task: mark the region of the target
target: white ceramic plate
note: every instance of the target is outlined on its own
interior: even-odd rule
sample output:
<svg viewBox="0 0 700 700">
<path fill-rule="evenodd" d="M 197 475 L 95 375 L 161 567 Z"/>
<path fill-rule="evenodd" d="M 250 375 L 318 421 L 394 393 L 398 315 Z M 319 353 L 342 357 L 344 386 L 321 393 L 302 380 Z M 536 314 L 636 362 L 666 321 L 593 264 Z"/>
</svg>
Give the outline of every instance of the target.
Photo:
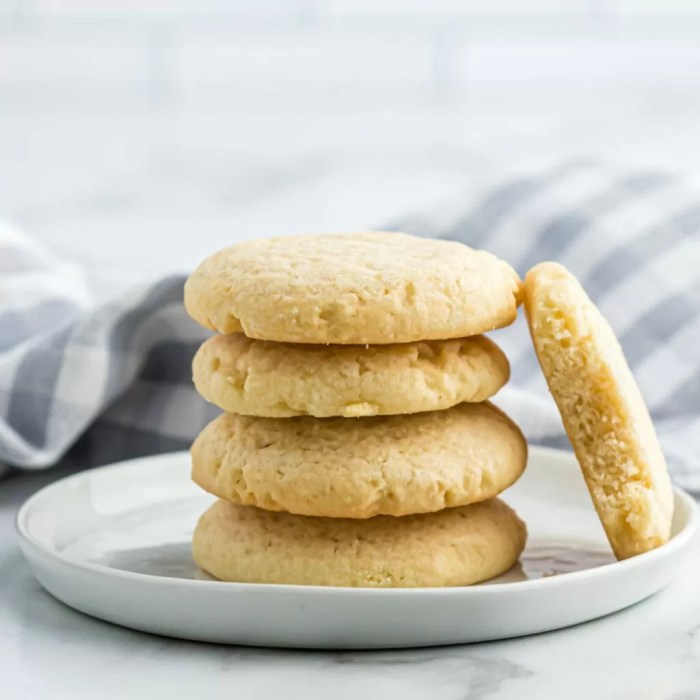
<svg viewBox="0 0 700 700">
<path fill-rule="evenodd" d="M 627 561 L 615 563 L 573 456 L 563 452 L 533 448 L 526 474 L 504 497 L 528 524 L 529 542 L 520 564 L 502 577 L 477 586 L 434 589 L 360 589 L 216 582 L 197 569 L 190 557 L 190 537 L 198 516 L 212 500 L 189 481 L 189 455 L 180 453 L 130 461 L 74 475 L 42 489 L 25 503 L 17 516 L 21 545 L 41 584 L 54 596 L 79 611 L 126 627 L 169 636 L 231 644 L 326 648 L 378 648 L 434 645 L 479 641 L 537 633 L 586 621 L 630 606 L 664 587 L 676 576 L 698 519 L 696 503 L 679 489 L 674 496 L 676 510 L 671 541 L 659 549 Z"/>
</svg>

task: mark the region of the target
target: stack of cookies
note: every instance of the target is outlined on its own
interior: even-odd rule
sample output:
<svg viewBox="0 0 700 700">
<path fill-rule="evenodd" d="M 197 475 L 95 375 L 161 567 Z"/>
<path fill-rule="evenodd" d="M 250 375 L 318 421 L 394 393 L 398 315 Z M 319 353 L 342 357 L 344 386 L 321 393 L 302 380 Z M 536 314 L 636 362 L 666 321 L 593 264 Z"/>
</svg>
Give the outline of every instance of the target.
<svg viewBox="0 0 700 700">
<path fill-rule="evenodd" d="M 525 545 L 526 529 L 512 510 L 496 497 L 523 473 L 528 449 L 520 431 L 510 419 L 488 401 L 509 379 L 509 365 L 501 350 L 481 333 L 512 323 L 517 313 L 521 281 L 510 266 L 489 254 L 460 244 L 391 233 L 362 233 L 259 240 L 233 246 L 206 259 L 186 282 L 185 303 L 194 320 L 219 333 L 204 343 L 193 361 L 194 382 L 201 395 L 226 411 L 201 432 L 192 448 L 193 480 L 220 499 L 201 517 L 194 535 L 194 558 L 203 569 L 221 580 L 268 583 L 400 587 L 467 585 L 499 575 L 514 564 Z"/>
</svg>

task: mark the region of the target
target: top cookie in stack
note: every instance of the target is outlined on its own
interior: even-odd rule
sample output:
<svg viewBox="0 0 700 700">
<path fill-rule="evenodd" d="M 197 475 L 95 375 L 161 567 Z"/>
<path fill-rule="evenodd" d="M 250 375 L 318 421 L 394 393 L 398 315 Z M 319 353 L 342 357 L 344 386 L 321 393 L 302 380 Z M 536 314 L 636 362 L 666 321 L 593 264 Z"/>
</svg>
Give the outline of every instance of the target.
<svg viewBox="0 0 700 700">
<path fill-rule="evenodd" d="M 233 246 L 207 258 L 188 280 L 185 289 L 185 304 L 192 317 L 207 328 L 226 334 L 242 331 L 249 338 L 279 342 L 322 344 L 384 344 L 465 337 L 483 333 L 512 323 L 516 317 L 521 282 L 512 267 L 485 251 L 476 251 L 460 243 L 419 238 L 405 234 L 376 232 L 265 239 Z"/>
<path fill-rule="evenodd" d="M 493 576 L 512 565 L 524 546 L 525 528 L 508 507 L 492 498 L 520 477 L 526 462 L 526 444 L 516 425 L 487 401 L 509 378 L 509 365 L 501 350 L 481 333 L 512 323 L 517 314 L 521 281 L 510 266 L 487 253 L 453 242 L 424 239 L 396 233 L 363 233 L 269 239 L 239 244 L 211 256 L 198 267 L 185 286 L 185 303 L 193 319 L 222 334 L 206 341 L 195 357 L 193 371 L 196 387 L 203 396 L 228 412 L 209 425 L 193 444 L 193 479 L 222 500 L 202 518 L 195 534 L 194 557 L 209 573 L 226 580 L 337 585 L 430 585 L 467 584 Z M 303 541 L 292 540 L 294 532 L 303 532 Z"/>
</svg>

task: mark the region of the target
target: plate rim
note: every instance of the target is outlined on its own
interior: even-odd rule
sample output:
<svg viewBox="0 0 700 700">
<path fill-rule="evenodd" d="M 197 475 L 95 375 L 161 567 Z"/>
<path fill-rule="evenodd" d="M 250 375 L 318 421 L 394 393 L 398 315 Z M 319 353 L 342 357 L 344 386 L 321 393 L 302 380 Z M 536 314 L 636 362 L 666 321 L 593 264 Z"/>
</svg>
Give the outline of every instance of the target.
<svg viewBox="0 0 700 700">
<path fill-rule="evenodd" d="M 194 590 L 204 588 L 231 591 L 264 591 L 274 594 L 296 593 L 329 596 L 379 597 L 410 596 L 481 596 L 576 584 L 587 579 L 606 575 L 612 569 L 621 572 L 634 569 L 684 549 L 697 530 L 700 519 L 700 507 L 693 497 L 681 488 L 673 486 L 674 499 L 683 503 L 688 517 L 682 529 L 666 543 L 645 553 L 620 561 L 615 561 L 587 569 L 564 573 L 556 576 L 500 583 L 485 582 L 476 586 L 421 587 L 409 588 L 384 588 L 236 582 L 163 577 L 150 574 L 120 570 L 101 564 L 71 557 L 45 545 L 31 534 L 27 525 L 28 516 L 35 503 L 54 490 L 98 472 L 115 471 L 140 461 L 156 462 L 186 457 L 189 453 L 185 450 L 138 457 L 84 470 L 57 480 L 43 487 L 26 499 L 15 516 L 15 529 L 22 546 L 31 548 L 43 557 L 65 566 L 98 575 L 144 584 L 186 587 Z M 576 460 L 573 452 L 563 449 L 534 445 L 529 445 L 529 458 L 536 456 Z"/>
</svg>

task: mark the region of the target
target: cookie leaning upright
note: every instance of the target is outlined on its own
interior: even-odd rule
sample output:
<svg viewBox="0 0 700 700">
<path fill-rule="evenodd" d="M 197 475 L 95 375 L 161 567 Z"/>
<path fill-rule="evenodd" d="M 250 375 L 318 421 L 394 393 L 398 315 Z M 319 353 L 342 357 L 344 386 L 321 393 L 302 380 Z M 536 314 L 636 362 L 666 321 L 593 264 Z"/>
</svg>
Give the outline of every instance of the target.
<svg viewBox="0 0 700 700">
<path fill-rule="evenodd" d="M 224 334 L 243 331 L 250 338 L 282 342 L 324 344 L 387 344 L 471 336 L 510 324 L 516 317 L 521 281 L 509 265 L 485 251 L 477 251 L 460 243 L 421 238 L 399 233 L 373 232 L 369 233 L 304 236 L 251 241 L 234 245 L 207 258 L 190 277 L 185 286 L 185 304 L 191 316 L 206 327 Z"/>
<path fill-rule="evenodd" d="M 565 428 L 580 464 L 595 506 L 617 559 L 624 559 L 660 546 L 669 539 L 673 510 L 673 494 L 664 458 L 646 406 L 612 329 L 575 278 L 563 266 L 553 263 L 542 263 L 530 270 L 525 280 L 525 308 L 535 349 L 550 389 L 561 413 Z"/>
</svg>

